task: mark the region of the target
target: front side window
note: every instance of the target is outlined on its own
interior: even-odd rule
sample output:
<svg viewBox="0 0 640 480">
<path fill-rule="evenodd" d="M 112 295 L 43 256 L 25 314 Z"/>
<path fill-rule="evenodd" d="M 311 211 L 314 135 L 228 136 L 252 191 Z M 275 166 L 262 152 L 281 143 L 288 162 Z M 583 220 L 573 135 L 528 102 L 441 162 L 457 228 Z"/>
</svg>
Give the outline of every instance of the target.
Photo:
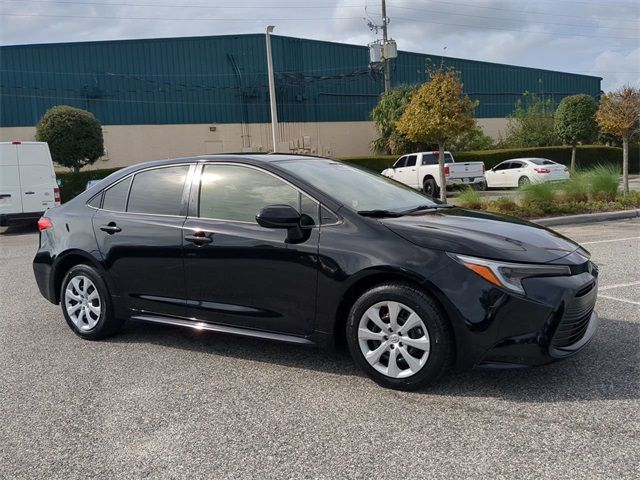
<svg viewBox="0 0 640 480">
<path fill-rule="evenodd" d="M 408 157 L 404 156 L 402 157 L 396 161 L 392 168 L 401 168 L 405 166 L 407 159 L 407 158 Z"/>
<path fill-rule="evenodd" d="M 495 171 L 504 170 L 508 169 L 511 162 L 503 162 L 495 167 L 494 169 Z"/>
<path fill-rule="evenodd" d="M 180 215 L 182 208 L 182 200 L 184 187 L 190 165 L 181 165 L 172 167 L 159 168 L 138 173 L 133 178 L 127 209 L 127 212 L 165 215 Z"/>
<path fill-rule="evenodd" d="M 102 204 L 102 208 L 107 210 L 120 212 L 126 210 L 127 198 L 132 178 L 131 176 L 117 183 L 105 191 Z"/>
<path fill-rule="evenodd" d="M 317 202 L 280 179 L 266 172 L 249 167 L 234 165 L 205 165 L 202 172 L 199 205 L 199 216 L 204 218 L 255 223 L 256 214 L 267 205 L 282 204 L 290 205 L 302 214 L 307 225 L 318 224 L 319 206 Z"/>
</svg>

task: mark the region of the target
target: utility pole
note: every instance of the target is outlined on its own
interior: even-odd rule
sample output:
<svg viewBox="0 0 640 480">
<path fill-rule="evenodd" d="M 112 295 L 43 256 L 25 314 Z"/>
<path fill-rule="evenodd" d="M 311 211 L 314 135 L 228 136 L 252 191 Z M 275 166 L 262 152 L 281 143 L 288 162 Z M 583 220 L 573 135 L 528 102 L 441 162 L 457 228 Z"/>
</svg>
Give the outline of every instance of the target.
<svg viewBox="0 0 640 480">
<path fill-rule="evenodd" d="M 269 87 L 270 108 L 271 116 L 273 150 L 274 154 L 278 149 L 279 140 L 277 110 L 275 88 L 272 53 L 271 42 L 271 34 L 275 27 L 270 25 L 266 29 L 266 48 L 267 60 Z"/>
<path fill-rule="evenodd" d="M 383 41 L 383 45 L 386 45 L 388 40 L 388 18 L 386 12 L 386 0 L 382 0 L 382 19 Z M 387 92 L 391 89 L 390 72 L 390 59 L 384 57 L 383 69 L 384 67 L 384 91 Z"/>
</svg>

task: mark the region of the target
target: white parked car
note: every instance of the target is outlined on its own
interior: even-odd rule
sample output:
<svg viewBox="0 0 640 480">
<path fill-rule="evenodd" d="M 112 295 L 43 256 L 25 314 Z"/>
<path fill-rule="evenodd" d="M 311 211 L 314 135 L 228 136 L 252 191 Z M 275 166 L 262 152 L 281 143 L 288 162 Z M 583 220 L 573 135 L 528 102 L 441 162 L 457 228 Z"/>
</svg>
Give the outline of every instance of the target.
<svg viewBox="0 0 640 480">
<path fill-rule="evenodd" d="M 484 173 L 488 188 L 517 187 L 531 183 L 539 183 L 555 181 L 564 181 L 569 179 L 569 171 L 567 167 L 547 159 L 539 158 L 520 158 L 504 161 Z"/>
<path fill-rule="evenodd" d="M 438 161 L 439 151 L 421 152 L 405 155 L 399 158 L 392 167 L 383 171 L 381 174 L 417 189 L 422 189 L 427 195 L 437 196 L 440 188 L 439 168 Z M 456 163 L 451 153 L 446 150 L 445 154 L 445 179 L 447 187 L 458 185 L 470 185 L 480 189 L 485 189 L 484 162 L 464 162 Z"/>
<path fill-rule="evenodd" d="M 48 145 L 44 142 L 0 142 L 0 227 L 23 223 L 36 222 L 48 208 L 60 205 L 60 194 Z"/>
</svg>

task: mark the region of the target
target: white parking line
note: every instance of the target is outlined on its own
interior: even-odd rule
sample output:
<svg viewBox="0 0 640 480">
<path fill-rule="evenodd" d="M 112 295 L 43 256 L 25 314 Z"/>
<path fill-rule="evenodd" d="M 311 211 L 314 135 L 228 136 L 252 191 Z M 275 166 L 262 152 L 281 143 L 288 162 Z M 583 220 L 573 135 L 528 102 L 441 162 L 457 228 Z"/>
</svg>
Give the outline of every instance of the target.
<svg viewBox="0 0 640 480">
<path fill-rule="evenodd" d="M 599 288 L 600 291 L 612 289 L 622 287 L 627 287 L 631 286 L 640 285 L 640 280 L 636 282 L 624 283 L 611 285 L 600 287 Z"/>
<path fill-rule="evenodd" d="M 605 295 L 598 295 L 599 298 L 603 298 L 611 300 L 619 301 L 620 302 L 627 303 L 640 306 L 640 302 L 633 301 L 625 299 L 622 299 Z"/>
<path fill-rule="evenodd" d="M 640 239 L 640 235 L 636 237 L 630 237 L 618 239 L 601 240 L 584 242 L 579 242 L 583 245 L 594 244 L 603 243 L 614 242 L 625 241 L 629 240 Z"/>
</svg>

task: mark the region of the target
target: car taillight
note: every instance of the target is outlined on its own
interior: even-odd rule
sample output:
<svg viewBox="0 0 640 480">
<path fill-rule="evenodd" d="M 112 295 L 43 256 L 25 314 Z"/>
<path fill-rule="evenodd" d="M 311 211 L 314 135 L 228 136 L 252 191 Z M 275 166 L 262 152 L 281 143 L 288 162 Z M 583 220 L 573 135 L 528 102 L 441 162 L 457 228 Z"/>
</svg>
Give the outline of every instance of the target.
<svg viewBox="0 0 640 480">
<path fill-rule="evenodd" d="M 450 167 L 448 166 L 444 166 L 444 172 L 445 176 L 449 176 L 450 172 Z"/>
<path fill-rule="evenodd" d="M 538 167 L 535 167 L 534 170 L 535 172 L 540 174 L 545 173 L 550 173 L 550 169 Z"/>
<path fill-rule="evenodd" d="M 56 205 L 60 205 L 61 201 L 60 190 L 58 187 L 55 187 L 54 190 L 54 201 Z"/>
<path fill-rule="evenodd" d="M 49 218 L 45 217 L 41 217 L 38 221 L 37 223 L 39 231 L 43 231 L 49 229 L 53 227 L 52 221 Z"/>
</svg>

